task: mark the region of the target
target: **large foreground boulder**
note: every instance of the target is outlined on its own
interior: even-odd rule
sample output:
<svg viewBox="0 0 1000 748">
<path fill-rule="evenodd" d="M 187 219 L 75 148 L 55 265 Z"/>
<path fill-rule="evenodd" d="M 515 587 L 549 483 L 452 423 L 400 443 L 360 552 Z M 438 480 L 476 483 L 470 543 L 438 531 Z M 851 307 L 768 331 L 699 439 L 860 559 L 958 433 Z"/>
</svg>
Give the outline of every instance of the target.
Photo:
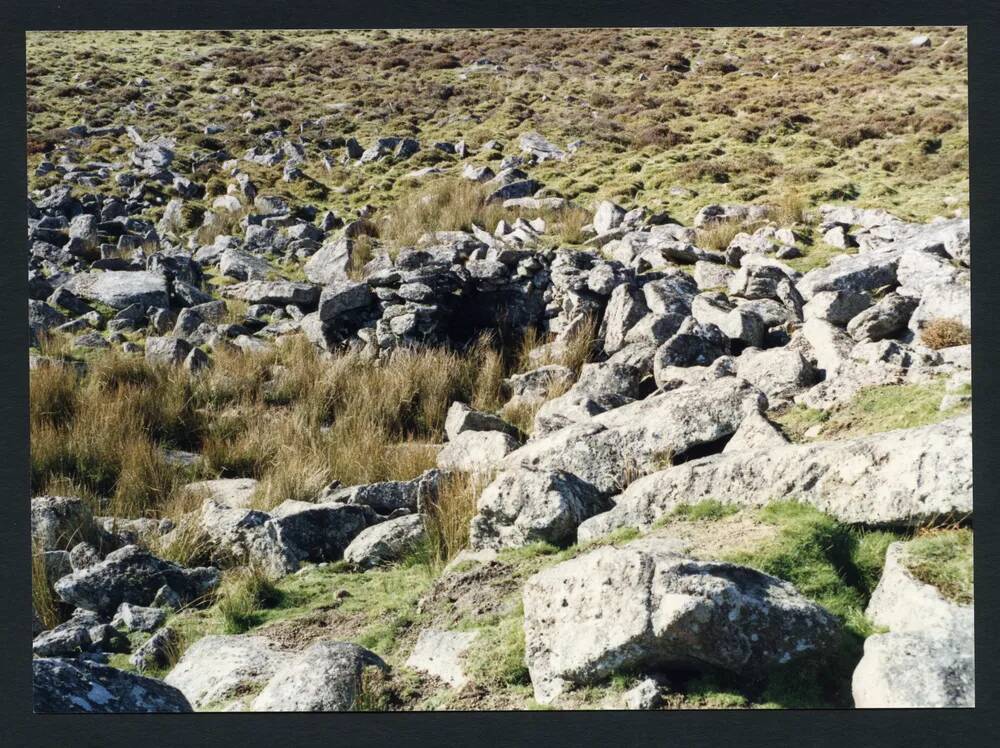
<svg viewBox="0 0 1000 748">
<path fill-rule="evenodd" d="M 32 661 L 33 708 L 36 713 L 180 713 L 192 711 L 191 705 L 179 690 L 158 680 L 136 675 L 108 666 L 84 660 L 74 660 L 39 658 Z"/>
<path fill-rule="evenodd" d="M 246 692 L 247 687 L 266 683 L 288 659 L 289 655 L 263 636 L 233 636 L 211 635 L 201 638 L 189 647 L 173 669 L 164 679 L 165 683 L 180 690 L 196 709 L 233 699 Z"/>
<path fill-rule="evenodd" d="M 355 644 L 343 642 L 319 641 L 287 660 L 277 671 L 251 705 L 253 711 L 310 712 L 331 712 L 348 711 L 355 708 L 360 691 L 363 671 L 369 667 L 387 671 L 387 666 L 377 655 Z"/>
<path fill-rule="evenodd" d="M 523 589 L 526 657 L 536 700 L 549 704 L 570 686 L 598 683 L 618 671 L 676 667 L 719 668 L 741 674 L 757 674 L 806 654 L 821 653 L 832 645 L 838 626 L 835 618 L 797 592 L 790 584 L 752 569 L 725 563 L 695 561 L 672 554 L 662 541 L 642 541 L 619 548 L 603 547 L 540 572 L 529 579 Z"/>
<path fill-rule="evenodd" d="M 579 529 L 579 539 L 593 539 L 625 525 L 646 528 L 678 506 L 710 498 L 727 504 L 761 506 L 784 497 L 806 503 L 847 523 L 912 525 L 952 515 L 964 515 L 972 513 L 972 467 L 971 416 L 967 415 L 933 425 L 887 432 L 852 439 L 740 450 L 689 462 L 641 478 L 615 499 L 616 506 L 610 511 L 587 520 Z"/>
<path fill-rule="evenodd" d="M 894 542 L 888 549 L 883 575 L 869 603 L 866 614 L 873 623 L 890 631 L 871 636 L 865 641 L 864 655 L 854 673 L 852 687 L 855 705 L 862 708 L 975 707 L 974 636 L 974 609 L 972 605 L 961 605 L 945 598 L 937 589 L 914 578 L 906 568 L 906 544 Z"/>
<path fill-rule="evenodd" d="M 608 495 L 615 494 L 637 476 L 656 470 L 672 459 L 677 459 L 693 448 L 705 448 L 732 435 L 747 414 L 764 410 L 767 405 L 766 397 L 755 387 L 741 379 L 726 377 L 706 384 L 682 387 L 652 396 L 597 415 L 588 423 L 568 426 L 541 439 L 530 441 L 523 447 L 509 454 L 503 461 L 503 468 L 526 468 L 538 470 L 562 470 L 573 474 Z"/>
<path fill-rule="evenodd" d="M 55 581 L 54 589 L 63 601 L 110 618 L 123 603 L 149 606 L 160 588 L 166 585 L 176 593 L 182 602 L 189 603 L 204 597 L 219 585 L 220 572 L 212 567 L 186 569 L 167 561 L 162 560 L 134 545 L 130 545 L 109 554 L 104 561 Z"/>
</svg>

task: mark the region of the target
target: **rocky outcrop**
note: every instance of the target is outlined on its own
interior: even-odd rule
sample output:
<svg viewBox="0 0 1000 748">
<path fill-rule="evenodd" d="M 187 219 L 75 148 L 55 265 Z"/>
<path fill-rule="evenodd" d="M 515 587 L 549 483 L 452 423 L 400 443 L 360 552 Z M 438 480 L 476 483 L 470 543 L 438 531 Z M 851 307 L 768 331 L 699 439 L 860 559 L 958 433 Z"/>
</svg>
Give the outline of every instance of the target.
<svg viewBox="0 0 1000 748">
<path fill-rule="evenodd" d="M 288 655 L 262 636 L 231 636 L 209 635 L 198 640 L 187 649 L 181 658 L 164 679 L 164 683 L 179 690 L 196 709 L 229 701 L 246 692 L 247 687 L 266 683 L 288 659 Z"/>
<path fill-rule="evenodd" d="M 251 705 L 252 711 L 277 712 L 335 712 L 352 710 L 355 706 L 361 686 L 362 673 L 366 668 L 389 669 L 378 656 L 358 645 L 344 642 L 320 641 L 289 657 L 277 670 Z"/>
<path fill-rule="evenodd" d="M 655 395 L 595 416 L 589 423 L 569 426 L 537 440 L 532 440 L 502 460 L 503 469 L 525 468 L 537 470 L 560 470 L 571 473 L 608 495 L 616 493 L 639 475 L 655 470 L 664 463 L 693 449 L 720 442 L 733 434 L 747 414 L 764 410 L 767 401 L 762 393 L 744 380 L 728 377 L 704 386 L 688 386 Z"/>
<path fill-rule="evenodd" d="M 122 603 L 149 605 L 160 588 L 165 585 L 171 588 L 183 602 L 191 602 L 204 597 L 218 586 L 220 579 L 219 571 L 212 567 L 185 569 L 170 562 L 162 560 L 134 545 L 129 545 L 111 553 L 101 562 L 57 580 L 54 585 L 55 592 L 63 601 L 110 618 Z"/>
<path fill-rule="evenodd" d="M 426 536 L 422 517 L 414 514 L 391 519 L 367 528 L 359 533 L 346 548 L 343 555 L 344 560 L 362 569 L 368 569 L 390 564 L 404 558 L 408 553 L 412 553 Z"/>
<path fill-rule="evenodd" d="M 838 441 L 819 442 L 736 451 L 675 466 L 639 479 L 614 499 L 616 507 L 581 524 L 579 538 L 590 539 L 624 526 L 647 527 L 678 506 L 709 498 L 729 504 L 759 507 L 773 500 L 787 498 L 807 503 L 847 523 L 914 525 L 935 519 L 972 513 L 971 416 L 965 415 L 939 424 Z"/>
</svg>

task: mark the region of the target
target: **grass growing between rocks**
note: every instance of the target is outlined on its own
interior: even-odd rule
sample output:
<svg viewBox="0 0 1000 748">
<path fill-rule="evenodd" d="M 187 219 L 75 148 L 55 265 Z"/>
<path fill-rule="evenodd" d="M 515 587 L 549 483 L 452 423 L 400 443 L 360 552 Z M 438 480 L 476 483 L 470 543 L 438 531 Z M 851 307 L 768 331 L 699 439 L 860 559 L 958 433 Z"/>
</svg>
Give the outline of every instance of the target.
<svg viewBox="0 0 1000 748">
<path fill-rule="evenodd" d="M 814 439 L 842 439 L 873 434 L 886 431 L 931 425 L 955 416 L 969 408 L 968 403 L 945 411 L 940 410 L 941 401 L 945 394 L 944 379 L 927 384 L 888 385 L 863 389 L 849 402 L 825 411 L 795 405 L 780 413 L 769 415 L 791 441 L 798 442 Z M 821 426 L 819 433 L 812 437 L 806 437 L 806 431 L 817 425 Z"/>
<path fill-rule="evenodd" d="M 718 520 L 737 513 L 741 510 L 738 505 L 730 504 L 724 504 L 717 500 L 708 499 L 692 504 L 686 504 L 676 507 L 672 513 L 672 517 L 695 521 L 704 520 Z"/>
<path fill-rule="evenodd" d="M 864 608 L 879 579 L 889 543 L 899 538 L 896 534 L 884 531 L 867 531 L 842 524 L 807 505 L 791 502 L 777 502 L 766 507 L 758 513 L 761 520 L 780 527 L 779 535 L 756 550 L 732 554 L 726 560 L 752 567 L 792 583 L 803 594 L 841 619 L 843 632 L 837 649 L 832 657 L 815 657 L 776 668 L 758 695 L 762 703 L 795 708 L 851 705 L 850 681 L 855 666 L 860 659 L 864 640 L 873 630 L 864 615 Z"/>
<path fill-rule="evenodd" d="M 261 610 L 275 607 L 281 602 L 282 596 L 280 591 L 264 570 L 253 567 L 245 567 L 229 577 L 218 596 L 216 608 L 222 620 L 222 629 L 225 634 L 240 634 L 259 624 Z"/>
<path fill-rule="evenodd" d="M 962 528 L 951 530 L 933 530 L 920 534 L 907 544 L 904 563 L 915 578 L 935 587 L 947 598 L 961 604 L 971 604 L 973 600 L 973 534 L 971 529 Z"/>
<path fill-rule="evenodd" d="M 31 561 L 31 578 L 32 608 L 44 628 L 49 630 L 62 622 L 63 618 L 60 613 L 60 601 L 53 588 L 53 580 L 49 579 L 44 558 L 40 549 L 35 547 L 33 542 Z"/>
</svg>

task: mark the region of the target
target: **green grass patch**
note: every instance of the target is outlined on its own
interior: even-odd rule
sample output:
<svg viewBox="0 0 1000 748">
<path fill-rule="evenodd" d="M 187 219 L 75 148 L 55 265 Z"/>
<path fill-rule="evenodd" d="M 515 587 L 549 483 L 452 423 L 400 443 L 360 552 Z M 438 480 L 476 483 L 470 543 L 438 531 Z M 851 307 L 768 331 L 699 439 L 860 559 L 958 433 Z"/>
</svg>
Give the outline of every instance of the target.
<svg viewBox="0 0 1000 748">
<path fill-rule="evenodd" d="M 850 682 L 853 671 L 861 656 L 864 639 L 874 631 L 864 615 L 864 609 L 881 572 L 888 543 L 900 537 L 890 532 L 868 531 L 843 524 L 807 505 L 794 502 L 776 502 L 759 511 L 760 520 L 780 527 L 778 535 L 755 550 L 731 554 L 726 560 L 752 567 L 790 582 L 804 595 L 839 617 L 844 627 L 836 651 L 773 669 L 761 692 L 761 700 L 786 707 L 847 706 L 851 704 Z"/>
<path fill-rule="evenodd" d="M 937 530 L 918 536 L 907 544 L 904 563 L 914 577 L 937 588 L 945 597 L 961 604 L 971 604 L 973 600 L 973 534 L 971 529 L 963 528 L 955 530 Z"/>
<path fill-rule="evenodd" d="M 726 504 L 714 499 L 706 499 L 693 504 L 683 504 L 675 508 L 670 516 L 676 518 L 695 521 L 702 520 L 712 521 L 719 520 L 737 513 L 741 510 L 738 505 Z M 668 522 L 670 518 L 663 518 Z"/>
<path fill-rule="evenodd" d="M 926 384 L 908 384 L 873 387 L 861 390 L 852 400 L 829 411 L 825 411 L 796 405 L 772 416 L 773 421 L 792 442 L 808 441 L 806 432 L 818 424 L 823 428 L 815 438 L 820 440 L 849 438 L 898 429 L 913 428 L 932 424 L 953 417 L 969 408 L 967 403 L 945 411 L 939 409 L 945 393 L 945 381 L 940 380 Z"/>
</svg>

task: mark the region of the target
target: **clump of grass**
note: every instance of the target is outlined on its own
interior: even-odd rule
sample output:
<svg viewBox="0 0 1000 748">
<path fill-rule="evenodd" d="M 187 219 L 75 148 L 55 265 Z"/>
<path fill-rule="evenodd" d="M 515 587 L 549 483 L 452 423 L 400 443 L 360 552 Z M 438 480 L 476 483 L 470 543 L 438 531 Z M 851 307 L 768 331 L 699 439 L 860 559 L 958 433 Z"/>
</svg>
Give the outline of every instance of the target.
<svg viewBox="0 0 1000 748">
<path fill-rule="evenodd" d="M 748 229 L 742 221 L 730 219 L 713 221 L 697 230 L 697 246 L 706 249 L 721 251 L 725 250 L 736 235 Z"/>
<path fill-rule="evenodd" d="M 363 278 L 365 265 L 373 259 L 374 255 L 374 239 L 365 233 L 353 239 L 353 248 L 350 258 L 350 263 L 348 267 L 348 276 L 354 280 L 359 280 Z"/>
<path fill-rule="evenodd" d="M 486 476 L 463 473 L 453 473 L 443 477 L 436 496 L 423 507 L 424 522 L 428 540 L 428 557 L 432 569 L 441 569 L 462 550 L 468 546 L 470 522 L 475 514 L 477 498 L 489 481 Z"/>
<path fill-rule="evenodd" d="M 929 321 L 920 332 L 920 340 L 928 347 L 937 350 L 954 346 L 971 344 L 971 329 L 958 320 L 943 318 Z"/>
<path fill-rule="evenodd" d="M 807 202 L 799 192 L 791 189 L 786 189 L 782 194 L 778 203 L 772 211 L 772 217 L 781 225 L 791 225 L 804 222 Z"/>
<path fill-rule="evenodd" d="M 268 574 L 258 567 L 250 566 L 235 573 L 229 578 L 219 594 L 217 610 L 221 618 L 224 632 L 230 634 L 240 634 L 259 624 L 261 609 L 277 606 L 281 600 L 281 594 Z"/>
<path fill-rule="evenodd" d="M 907 544 L 904 562 L 909 571 L 918 579 L 937 588 L 945 597 L 961 604 L 971 604 L 973 600 L 973 532 L 967 528 L 951 530 L 932 530 L 919 535 Z"/>
<path fill-rule="evenodd" d="M 31 562 L 32 584 L 32 607 L 45 629 L 50 629 L 58 625 L 61 621 L 59 602 L 48 575 L 42 550 L 33 543 L 32 548 Z"/>
<path fill-rule="evenodd" d="M 185 567 L 202 566 L 210 564 L 212 560 L 213 546 L 202 529 L 193 518 L 181 516 L 168 508 L 163 513 L 177 517 L 177 528 L 165 536 L 155 538 L 150 541 L 151 549 L 157 557 L 173 562 Z"/>
<path fill-rule="evenodd" d="M 525 658 L 525 645 L 523 619 L 523 609 L 519 608 L 515 613 L 493 625 L 483 628 L 466 655 L 467 671 L 476 684 L 487 689 L 500 689 L 530 685 L 530 678 Z"/>
<path fill-rule="evenodd" d="M 719 520 L 737 513 L 739 509 L 738 505 L 726 504 L 714 499 L 706 499 L 693 504 L 683 504 L 676 507 L 672 513 L 673 517 L 694 521 L 705 520 L 711 521 Z"/>
<path fill-rule="evenodd" d="M 73 367 L 61 365 L 46 365 L 32 371 L 29 389 L 29 407 L 31 420 L 36 423 L 47 423 L 51 425 L 65 424 L 72 419 L 77 403 L 77 375 Z"/>
<path fill-rule="evenodd" d="M 596 319 L 588 315 L 576 323 L 567 335 L 560 340 L 547 340 L 534 328 L 529 328 L 522 337 L 517 356 L 517 370 L 522 372 L 553 364 L 565 366 L 573 370 L 575 375 L 579 375 L 582 365 L 592 360 L 596 350 L 598 328 Z"/>
<path fill-rule="evenodd" d="M 473 222 L 490 230 L 505 215 L 500 203 L 486 203 L 490 191 L 484 186 L 463 178 L 445 178 L 437 180 L 421 191 L 403 197 L 388 215 L 380 234 L 392 244 L 399 247 L 415 245 L 424 233 L 437 231 L 470 231 Z"/>
<path fill-rule="evenodd" d="M 938 422 L 955 414 L 950 412 L 942 413 L 939 409 L 944 392 L 944 382 L 935 382 L 930 384 L 910 385 L 892 385 L 862 389 L 849 403 L 833 410 L 823 426 L 824 438 L 838 438 L 864 435 L 897 429 L 913 428 Z"/>
<path fill-rule="evenodd" d="M 351 710 L 358 712 L 385 712 L 389 710 L 393 700 L 392 696 L 393 692 L 390 675 L 377 666 L 364 667 L 358 679 L 355 698 Z"/>
</svg>

